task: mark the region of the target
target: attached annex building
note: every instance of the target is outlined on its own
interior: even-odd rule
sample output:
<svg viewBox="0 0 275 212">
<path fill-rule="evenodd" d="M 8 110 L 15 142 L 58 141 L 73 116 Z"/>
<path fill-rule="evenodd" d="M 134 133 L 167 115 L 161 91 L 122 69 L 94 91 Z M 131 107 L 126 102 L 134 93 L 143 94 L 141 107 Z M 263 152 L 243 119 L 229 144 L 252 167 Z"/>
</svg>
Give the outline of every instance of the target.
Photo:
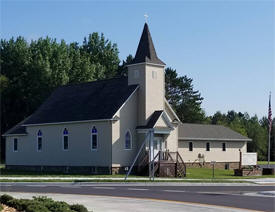
<svg viewBox="0 0 275 212">
<path fill-rule="evenodd" d="M 213 160 L 223 165 L 228 164 L 232 167 L 238 166 L 239 158 L 239 151 L 246 152 L 246 144 L 250 139 L 222 126 L 187 124 L 182 124 L 177 116 L 165 98 L 164 73 L 165 64 L 157 56 L 147 24 L 145 24 L 133 63 L 128 66 L 128 77 L 117 78 L 73 85 L 68 85 L 57 88 L 47 100 L 30 116 L 5 133 L 6 141 L 6 168 L 21 168 L 33 170 L 59 170 L 76 172 L 85 170 L 91 173 L 115 173 L 125 171 L 125 167 L 130 166 L 149 130 L 153 128 L 154 138 L 154 148 L 155 156 L 159 152 L 167 152 L 179 154 L 185 163 L 194 164 L 206 164 Z M 144 158 L 148 149 L 148 143 L 144 148 L 142 156 Z M 162 155 L 158 160 L 166 160 Z M 141 157 L 140 161 L 145 161 Z M 139 167 L 139 162 L 135 165 Z"/>
</svg>

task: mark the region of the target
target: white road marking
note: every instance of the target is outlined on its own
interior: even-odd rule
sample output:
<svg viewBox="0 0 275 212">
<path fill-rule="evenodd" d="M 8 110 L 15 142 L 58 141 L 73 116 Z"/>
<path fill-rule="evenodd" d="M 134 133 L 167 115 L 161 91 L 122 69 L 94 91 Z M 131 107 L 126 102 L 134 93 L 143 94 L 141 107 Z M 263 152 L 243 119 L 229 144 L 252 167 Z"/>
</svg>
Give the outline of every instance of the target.
<svg viewBox="0 0 275 212">
<path fill-rule="evenodd" d="M 112 190 L 116 188 L 111 187 L 93 187 L 91 188 L 100 189 L 107 189 Z"/>
<path fill-rule="evenodd" d="M 169 192 L 180 192 L 178 193 L 182 192 L 182 193 L 187 191 L 179 190 L 164 190 L 162 191 Z"/>
<path fill-rule="evenodd" d="M 128 188 L 128 190 L 132 190 L 141 191 L 149 190 L 150 189 L 137 188 Z"/>
</svg>

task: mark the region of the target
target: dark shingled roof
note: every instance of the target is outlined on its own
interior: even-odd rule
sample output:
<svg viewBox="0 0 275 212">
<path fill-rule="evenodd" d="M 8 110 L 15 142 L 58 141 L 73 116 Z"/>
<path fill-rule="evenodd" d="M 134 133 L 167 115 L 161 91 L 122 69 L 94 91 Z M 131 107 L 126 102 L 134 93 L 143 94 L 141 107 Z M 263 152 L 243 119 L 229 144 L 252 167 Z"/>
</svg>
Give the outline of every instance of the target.
<svg viewBox="0 0 275 212">
<path fill-rule="evenodd" d="M 136 53 L 135 57 L 132 64 L 145 62 L 163 65 L 165 65 L 165 63 L 160 60 L 157 56 L 154 46 L 147 23 L 145 23 L 143 31 L 141 37 Z"/>
<path fill-rule="evenodd" d="M 199 124 L 190 124 L 186 123 L 182 124 L 182 122 L 179 126 L 179 139 L 182 140 L 189 140 L 187 139 L 193 140 L 191 139 L 198 140 L 204 140 L 208 139 L 215 140 L 243 140 L 250 141 L 252 140 L 247 137 L 242 135 L 234 131 L 229 128 L 219 125 Z"/>
<path fill-rule="evenodd" d="M 21 125 L 23 124 L 22 123 L 25 121 L 22 121 L 7 131 L 4 135 L 9 135 L 7 134 L 11 135 L 9 134 L 18 135 L 22 135 L 27 134 L 26 129 L 26 127 Z"/>
<path fill-rule="evenodd" d="M 163 110 L 157 110 L 159 111 L 154 111 L 154 112 L 150 117 L 146 125 L 144 126 L 138 126 L 137 129 L 150 129 L 154 127 L 157 121 L 163 112 Z"/>
<path fill-rule="evenodd" d="M 24 125 L 32 124 L 53 123 L 60 122 L 83 121 L 88 120 L 111 119 L 117 111 L 134 91 L 139 85 L 132 85 L 128 86 L 128 79 L 125 77 L 119 78 L 103 80 L 79 84 L 63 86 L 56 89 L 48 99 L 29 117 L 24 121 L 4 134 L 18 134 L 18 132 L 23 132 L 23 128 L 19 126 Z"/>
</svg>

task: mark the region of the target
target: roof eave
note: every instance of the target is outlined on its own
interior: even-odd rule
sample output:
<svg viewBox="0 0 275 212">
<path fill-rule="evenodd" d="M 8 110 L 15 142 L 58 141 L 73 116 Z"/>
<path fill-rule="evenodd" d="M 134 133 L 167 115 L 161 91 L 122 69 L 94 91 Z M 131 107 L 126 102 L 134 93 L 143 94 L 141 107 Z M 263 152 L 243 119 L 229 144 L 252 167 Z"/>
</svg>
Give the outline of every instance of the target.
<svg viewBox="0 0 275 212">
<path fill-rule="evenodd" d="M 203 138 L 187 137 L 178 137 L 178 140 L 193 141 L 252 141 L 252 139 L 247 138 L 247 139 L 245 138 L 241 139 L 225 138 Z"/>
<path fill-rule="evenodd" d="M 25 136 L 29 134 L 3 134 L 2 137 L 6 137 L 19 136 Z"/>
</svg>

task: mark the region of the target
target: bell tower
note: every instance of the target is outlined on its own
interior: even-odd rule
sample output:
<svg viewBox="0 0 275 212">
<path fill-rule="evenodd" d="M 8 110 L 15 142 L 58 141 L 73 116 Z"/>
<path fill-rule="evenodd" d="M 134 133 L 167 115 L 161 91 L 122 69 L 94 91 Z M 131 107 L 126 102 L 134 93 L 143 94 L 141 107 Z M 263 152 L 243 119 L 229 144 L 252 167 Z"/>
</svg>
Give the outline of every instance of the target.
<svg viewBox="0 0 275 212">
<path fill-rule="evenodd" d="M 152 115 L 154 111 L 159 110 L 164 110 L 165 83 L 164 72 L 165 63 L 160 60 L 157 56 L 152 39 L 149 29 L 148 25 L 149 24 L 145 23 L 143 30 L 136 53 L 132 64 L 128 65 L 128 85 L 139 84 L 138 99 L 138 125 L 146 125 L 148 118 Z"/>
</svg>

